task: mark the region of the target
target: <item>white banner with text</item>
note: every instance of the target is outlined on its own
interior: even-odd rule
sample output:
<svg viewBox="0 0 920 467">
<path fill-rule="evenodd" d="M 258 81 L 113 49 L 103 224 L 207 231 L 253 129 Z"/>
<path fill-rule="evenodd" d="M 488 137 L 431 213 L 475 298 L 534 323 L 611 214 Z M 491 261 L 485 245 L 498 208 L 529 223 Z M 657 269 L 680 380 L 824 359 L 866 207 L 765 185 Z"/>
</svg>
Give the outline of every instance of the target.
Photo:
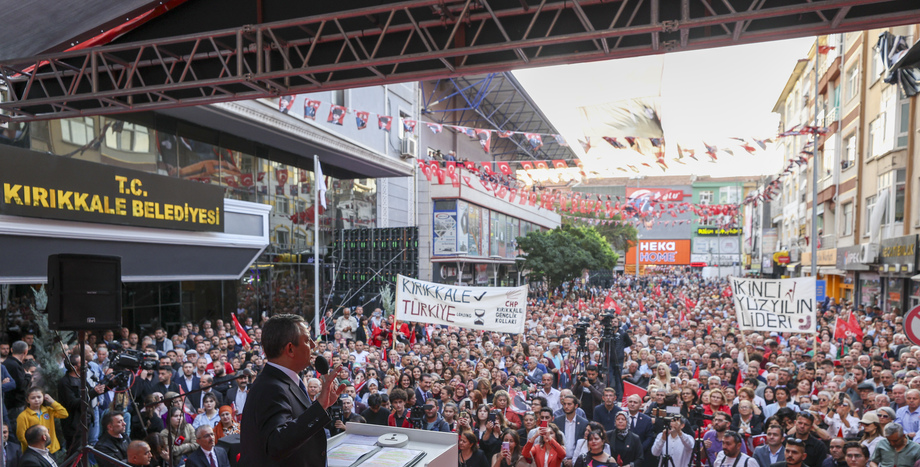
<svg viewBox="0 0 920 467">
<path fill-rule="evenodd" d="M 477 287 L 440 284 L 423 281 L 399 275 L 397 281 L 396 304 L 396 318 L 401 321 L 418 322 L 508 333 L 523 333 L 526 314 L 527 286 L 515 287 Z"/>
<path fill-rule="evenodd" d="M 731 288 L 739 325 L 741 330 L 804 333 L 812 334 L 816 332 L 816 282 L 814 277 L 786 279 L 752 279 L 731 277 Z"/>
</svg>

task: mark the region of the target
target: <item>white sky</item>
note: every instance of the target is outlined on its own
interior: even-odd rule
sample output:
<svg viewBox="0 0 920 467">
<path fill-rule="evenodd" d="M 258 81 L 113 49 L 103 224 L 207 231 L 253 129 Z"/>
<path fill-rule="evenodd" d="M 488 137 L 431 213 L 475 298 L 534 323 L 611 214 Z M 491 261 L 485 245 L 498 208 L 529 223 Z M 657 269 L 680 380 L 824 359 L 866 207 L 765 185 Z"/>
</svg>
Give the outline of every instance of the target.
<svg viewBox="0 0 920 467">
<path fill-rule="evenodd" d="M 634 165 L 647 175 L 682 175 L 691 174 L 721 176 L 775 174 L 784 166 L 781 153 L 772 151 L 773 145 L 753 156 L 736 146 L 732 149 L 734 157 L 719 151 L 717 163 L 711 163 L 703 150 L 703 141 L 720 148 L 731 147 L 731 137 L 766 139 L 777 135 L 779 118 L 772 110 L 798 60 L 806 58 L 815 38 L 809 37 L 790 40 L 581 64 L 514 71 L 514 74 L 544 113 L 564 136 L 577 155 L 588 164 L 592 161 L 612 167 Z M 661 96 L 661 122 L 664 128 L 669 169 L 665 172 L 656 166 L 654 157 L 627 150 L 617 150 L 604 141 L 592 141 L 592 149 L 585 155 L 578 140 L 582 134 L 576 107 L 648 96 Z M 686 166 L 675 162 L 677 142 L 685 149 L 694 148 L 700 163 L 685 158 Z M 613 169 L 620 176 L 635 175 L 631 171 L 627 173 Z M 641 166 L 641 162 L 648 162 L 653 168 Z"/>
</svg>

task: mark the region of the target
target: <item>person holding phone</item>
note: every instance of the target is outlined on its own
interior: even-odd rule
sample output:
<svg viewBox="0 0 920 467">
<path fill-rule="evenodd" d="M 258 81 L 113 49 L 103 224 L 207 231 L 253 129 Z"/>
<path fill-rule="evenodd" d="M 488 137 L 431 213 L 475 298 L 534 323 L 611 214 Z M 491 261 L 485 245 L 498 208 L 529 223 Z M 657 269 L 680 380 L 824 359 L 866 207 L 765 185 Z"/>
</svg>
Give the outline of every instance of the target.
<svg viewBox="0 0 920 467">
<path fill-rule="evenodd" d="M 502 444 L 499 453 L 494 455 L 492 459 L 492 467 L 529 467 L 532 463 L 525 459 L 522 454 L 523 446 L 520 445 L 518 434 L 514 429 L 507 429 L 502 436 Z"/>
<path fill-rule="evenodd" d="M 525 445 L 522 451 L 522 456 L 534 463 L 536 467 L 560 467 L 565 459 L 565 449 L 562 444 L 562 434 L 554 423 L 541 421 L 540 428 L 537 429 L 537 434 L 532 436 Z"/>
</svg>

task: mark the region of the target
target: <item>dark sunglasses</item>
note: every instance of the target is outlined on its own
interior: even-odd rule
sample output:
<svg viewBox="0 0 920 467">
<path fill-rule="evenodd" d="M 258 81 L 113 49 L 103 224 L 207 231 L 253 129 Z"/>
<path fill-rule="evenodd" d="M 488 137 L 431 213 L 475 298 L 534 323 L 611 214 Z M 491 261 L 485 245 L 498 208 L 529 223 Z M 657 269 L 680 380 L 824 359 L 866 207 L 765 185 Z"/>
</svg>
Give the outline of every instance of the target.
<svg viewBox="0 0 920 467">
<path fill-rule="evenodd" d="M 786 444 L 791 444 L 799 446 L 804 446 L 805 442 L 803 440 L 796 438 L 791 437 L 787 437 L 785 441 L 786 441 Z"/>
</svg>

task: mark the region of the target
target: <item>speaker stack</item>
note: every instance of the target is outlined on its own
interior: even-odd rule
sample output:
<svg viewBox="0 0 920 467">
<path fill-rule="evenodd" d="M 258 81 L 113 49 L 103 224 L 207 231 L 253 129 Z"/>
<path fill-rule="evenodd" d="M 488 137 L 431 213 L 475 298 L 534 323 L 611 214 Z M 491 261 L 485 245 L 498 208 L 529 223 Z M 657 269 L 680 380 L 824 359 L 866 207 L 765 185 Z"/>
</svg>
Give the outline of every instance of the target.
<svg viewBox="0 0 920 467">
<path fill-rule="evenodd" d="M 56 330 L 102 330 L 122 327 L 122 292 L 121 257 L 69 254 L 56 254 L 48 257 L 48 300 L 47 307 L 49 328 Z"/>
<path fill-rule="evenodd" d="M 342 258 L 341 266 L 337 272 L 336 285 L 334 293 L 337 299 L 344 300 L 367 283 L 361 293 L 339 305 L 352 306 L 364 305 L 367 297 L 376 295 L 380 286 L 386 283 L 395 283 L 398 274 L 416 278 L 419 272 L 418 235 L 418 227 L 405 227 L 403 228 L 349 229 L 338 231 L 333 245 L 336 257 Z"/>
</svg>

